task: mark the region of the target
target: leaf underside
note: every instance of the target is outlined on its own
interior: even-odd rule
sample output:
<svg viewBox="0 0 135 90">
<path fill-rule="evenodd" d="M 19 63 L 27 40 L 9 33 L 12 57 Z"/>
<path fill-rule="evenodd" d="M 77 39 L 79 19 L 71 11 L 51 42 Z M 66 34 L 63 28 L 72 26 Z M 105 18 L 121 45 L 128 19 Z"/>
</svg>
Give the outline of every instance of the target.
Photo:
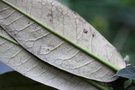
<svg viewBox="0 0 135 90">
<path fill-rule="evenodd" d="M 116 73 L 114 71 L 99 62 L 88 55 L 87 55 L 73 46 L 68 43 L 64 41 L 60 38 L 52 34 L 36 23 L 20 13 L 2 2 L 0 2 L 0 24 L 4 29 L 7 32 L 18 42 L 26 49 L 34 55 L 44 61 L 58 68 L 79 76 L 86 78 L 104 82 L 108 82 L 113 81 L 117 78 L 112 76 Z M 76 43 L 108 61 L 114 65 L 120 68 L 120 69 L 125 67 L 125 63 L 122 58 L 114 47 L 106 40 L 91 26 L 78 15 L 73 12 L 64 6 L 58 3 L 57 1 L 53 0 L 5 0 L 10 2 L 24 12 L 25 12 L 36 19 L 54 30 L 60 34 L 71 40 Z M 84 32 L 84 30 L 87 30 L 87 33 Z"/>
<path fill-rule="evenodd" d="M 90 90 L 88 89 L 94 90 L 98 90 L 95 87 L 84 81 L 78 77 L 75 76 L 68 73 L 62 71 L 53 67 L 46 63 L 38 59 L 32 55 L 20 46 L 13 43 L 12 42 L 12 41 L 16 42 L 1 28 L 0 29 L 0 36 L 7 38 L 9 41 L 6 40 L 2 38 L 0 38 L 0 60 L 4 63 L 11 67 L 18 72 L 31 79 L 46 85 L 62 90 Z"/>
</svg>

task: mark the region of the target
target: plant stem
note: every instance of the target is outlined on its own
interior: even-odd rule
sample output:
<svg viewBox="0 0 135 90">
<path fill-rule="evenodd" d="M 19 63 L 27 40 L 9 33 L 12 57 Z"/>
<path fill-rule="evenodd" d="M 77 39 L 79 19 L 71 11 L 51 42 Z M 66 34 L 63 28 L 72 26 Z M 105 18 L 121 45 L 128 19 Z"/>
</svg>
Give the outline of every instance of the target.
<svg viewBox="0 0 135 90">
<path fill-rule="evenodd" d="M 30 16 L 26 13 L 22 11 L 18 8 L 12 4 L 7 1 L 3 0 L 0 0 L 3 2 L 16 10 L 22 14 L 36 23 L 48 31 L 62 39 L 69 43 L 80 50 L 92 57 L 100 62 L 105 65 L 109 67 L 115 71 L 119 71 L 120 69 L 112 64 L 106 60 L 105 60 L 91 52 L 90 52 L 87 50 L 83 48 L 79 45 L 75 43 L 61 35 L 55 32 L 53 32 L 55 31 L 41 23 L 34 18 L 35 17 Z"/>
<path fill-rule="evenodd" d="M 101 90 L 110 90 L 110 88 L 102 85 L 97 82 L 96 82 L 92 80 L 86 80 L 87 82 L 96 87 L 100 89 Z"/>
<path fill-rule="evenodd" d="M 17 42 L 11 39 L 5 37 L 1 35 L 0 34 L 0 38 L 2 38 L 18 46 L 20 46 Z"/>
</svg>

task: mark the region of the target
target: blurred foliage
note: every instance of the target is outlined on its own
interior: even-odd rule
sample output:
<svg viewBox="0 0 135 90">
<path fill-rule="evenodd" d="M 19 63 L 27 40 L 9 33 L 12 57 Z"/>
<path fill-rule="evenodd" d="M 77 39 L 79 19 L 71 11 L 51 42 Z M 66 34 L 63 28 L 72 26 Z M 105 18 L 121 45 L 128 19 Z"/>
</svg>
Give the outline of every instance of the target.
<svg viewBox="0 0 135 90">
<path fill-rule="evenodd" d="M 73 10 L 80 14 L 86 20 L 91 24 L 107 39 L 120 51 L 124 58 L 126 56 L 124 55 L 129 55 L 130 59 L 130 63 L 132 63 L 132 65 L 135 65 L 135 28 L 135 0 L 58 0 L 63 3 Z"/>
</svg>

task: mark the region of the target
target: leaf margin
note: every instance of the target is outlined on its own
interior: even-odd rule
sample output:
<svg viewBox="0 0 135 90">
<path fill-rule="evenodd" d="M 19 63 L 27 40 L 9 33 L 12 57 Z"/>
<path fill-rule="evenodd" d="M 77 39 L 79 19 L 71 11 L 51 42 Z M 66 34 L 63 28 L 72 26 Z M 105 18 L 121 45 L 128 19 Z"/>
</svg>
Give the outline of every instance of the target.
<svg viewBox="0 0 135 90">
<path fill-rule="evenodd" d="M 62 39 L 72 45 L 77 48 L 83 52 L 87 54 L 101 63 L 105 65 L 115 71 L 119 71 L 120 69 L 116 66 L 115 66 L 109 62 L 105 60 L 91 52 L 90 52 L 87 50 L 83 48 L 79 45 L 75 43 L 61 35 L 57 33 L 50 28 L 46 26 L 39 21 L 37 20 L 33 17 L 29 15 L 22 11 L 18 8 L 9 2 L 5 0 L 0 0 L 1 1 L 6 4 L 10 6 L 19 12 L 33 21 L 48 31 Z"/>
<path fill-rule="evenodd" d="M 92 85 L 99 89 L 104 90 L 110 90 L 110 88 L 108 88 L 108 87 L 101 84 L 97 81 L 92 80 L 83 78 L 84 77 L 79 77 L 79 78 L 88 83 L 91 85 Z M 12 43 L 24 49 L 19 43 L 7 37 L 3 36 L 0 34 L 0 38 L 1 38 L 10 42 L 11 43 Z M 1 26 L 0 27 L 1 28 L 3 29 Z M 74 76 L 76 76 L 75 74 Z"/>
</svg>

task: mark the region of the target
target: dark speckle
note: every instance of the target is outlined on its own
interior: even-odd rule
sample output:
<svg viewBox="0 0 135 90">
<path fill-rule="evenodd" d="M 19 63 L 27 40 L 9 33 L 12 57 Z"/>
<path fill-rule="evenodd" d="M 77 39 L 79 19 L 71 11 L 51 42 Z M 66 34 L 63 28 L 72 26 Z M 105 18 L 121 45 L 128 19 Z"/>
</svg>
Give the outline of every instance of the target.
<svg viewBox="0 0 135 90">
<path fill-rule="evenodd" d="M 92 37 L 95 37 L 95 34 L 93 32 Z"/>
<path fill-rule="evenodd" d="M 14 36 L 17 36 L 17 33 L 14 33 Z"/>
<path fill-rule="evenodd" d="M 50 13 L 46 16 L 51 17 L 53 17 L 53 15 L 54 14 Z"/>
<path fill-rule="evenodd" d="M 53 22 L 52 17 L 53 19 L 53 13 L 48 13 L 47 17 L 50 17 L 50 22 Z"/>
<path fill-rule="evenodd" d="M 83 31 L 84 33 L 88 33 L 88 30 L 84 29 Z"/>
<path fill-rule="evenodd" d="M 52 18 L 51 20 L 50 18 L 50 22 L 53 22 Z"/>
<path fill-rule="evenodd" d="M 32 21 L 28 21 L 28 24 L 32 23 L 30 22 Z"/>
<path fill-rule="evenodd" d="M 50 49 L 47 49 L 47 51 L 50 51 Z"/>
</svg>

